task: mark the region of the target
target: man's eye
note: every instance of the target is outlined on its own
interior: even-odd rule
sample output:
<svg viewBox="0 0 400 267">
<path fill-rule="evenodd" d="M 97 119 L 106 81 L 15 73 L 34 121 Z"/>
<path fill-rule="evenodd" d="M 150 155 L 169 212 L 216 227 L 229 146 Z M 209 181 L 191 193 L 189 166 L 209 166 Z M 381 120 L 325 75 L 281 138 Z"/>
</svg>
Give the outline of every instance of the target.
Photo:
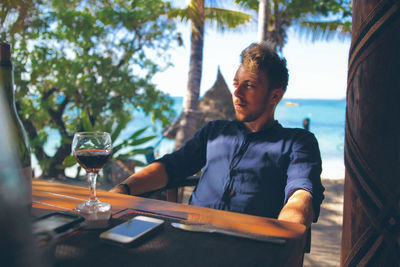
<svg viewBox="0 0 400 267">
<path fill-rule="evenodd" d="M 253 84 L 247 84 L 246 86 L 250 88 L 254 88 L 257 87 Z"/>
</svg>

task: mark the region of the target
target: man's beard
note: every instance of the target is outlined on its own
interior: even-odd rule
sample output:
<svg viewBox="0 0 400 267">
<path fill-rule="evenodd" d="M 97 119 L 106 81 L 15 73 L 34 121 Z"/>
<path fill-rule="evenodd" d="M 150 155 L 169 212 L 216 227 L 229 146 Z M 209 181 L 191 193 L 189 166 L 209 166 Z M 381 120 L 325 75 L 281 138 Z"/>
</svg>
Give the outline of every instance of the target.
<svg viewBox="0 0 400 267">
<path fill-rule="evenodd" d="M 264 112 L 268 107 L 267 103 L 271 92 L 269 91 L 266 96 L 265 96 L 263 101 L 265 104 L 263 108 L 263 110 L 261 110 L 249 113 L 246 114 L 240 111 L 237 111 L 235 108 L 235 116 L 238 121 L 243 122 L 252 122 L 256 120 L 262 116 Z M 243 101 L 238 100 L 240 101 L 238 102 L 243 102 Z M 247 102 L 245 102 L 247 106 Z"/>
<path fill-rule="evenodd" d="M 243 114 L 236 111 L 235 112 L 235 116 L 238 121 L 246 123 L 244 122 L 251 122 L 256 120 L 262 115 L 260 114 L 251 114 L 243 115 Z"/>
</svg>

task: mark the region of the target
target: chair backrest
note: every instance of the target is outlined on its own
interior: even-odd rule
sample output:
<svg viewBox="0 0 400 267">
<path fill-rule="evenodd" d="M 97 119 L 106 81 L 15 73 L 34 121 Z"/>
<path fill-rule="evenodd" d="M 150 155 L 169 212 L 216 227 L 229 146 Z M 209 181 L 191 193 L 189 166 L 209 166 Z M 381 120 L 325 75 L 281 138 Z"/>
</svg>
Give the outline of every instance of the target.
<svg viewBox="0 0 400 267">
<path fill-rule="evenodd" d="M 198 176 L 190 176 L 185 179 L 169 185 L 166 189 L 167 189 L 166 194 L 166 200 L 168 201 L 181 203 L 184 199 L 184 188 L 187 187 L 192 187 L 197 186 L 200 177 Z"/>
</svg>

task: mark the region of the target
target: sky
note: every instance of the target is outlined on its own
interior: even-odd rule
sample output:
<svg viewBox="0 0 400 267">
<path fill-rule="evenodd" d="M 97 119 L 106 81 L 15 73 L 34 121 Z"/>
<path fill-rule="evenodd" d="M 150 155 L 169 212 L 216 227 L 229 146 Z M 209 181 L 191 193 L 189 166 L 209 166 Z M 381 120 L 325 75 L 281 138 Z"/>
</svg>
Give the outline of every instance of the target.
<svg viewBox="0 0 400 267">
<path fill-rule="evenodd" d="M 289 71 L 289 83 L 285 98 L 341 99 L 345 99 L 346 93 L 348 56 L 350 45 L 350 38 L 344 41 L 337 40 L 312 42 L 291 29 L 289 33 L 288 41 L 282 52 L 282 56 L 286 58 Z M 253 42 L 257 42 L 257 26 L 248 27 L 240 31 L 223 33 L 217 32 L 206 25 L 205 30 L 202 79 L 201 84 L 201 95 L 211 88 L 216 79 L 218 66 L 231 92 L 233 89 L 232 82 L 239 63 L 239 56 L 242 50 Z M 190 44 L 190 28 L 188 23 L 178 25 L 178 30 L 182 33 L 184 45 L 171 50 L 171 61 L 174 66 L 156 75 L 153 80 L 159 89 L 173 96 L 184 96 L 186 92 L 189 66 Z"/>
</svg>

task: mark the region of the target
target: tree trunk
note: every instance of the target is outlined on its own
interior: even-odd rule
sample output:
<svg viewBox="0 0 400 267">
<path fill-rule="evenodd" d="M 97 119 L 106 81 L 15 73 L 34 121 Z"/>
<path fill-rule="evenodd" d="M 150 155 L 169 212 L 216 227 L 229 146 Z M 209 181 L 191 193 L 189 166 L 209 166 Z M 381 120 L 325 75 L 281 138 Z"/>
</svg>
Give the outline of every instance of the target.
<svg viewBox="0 0 400 267">
<path fill-rule="evenodd" d="M 63 142 L 63 141 L 68 138 L 63 138 L 61 144 L 56 153 L 52 158 L 51 156 L 51 161 L 49 161 L 48 168 L 43 170 L 43 172 L 42 176 L 48 178 L 50 178 L 61 179 L 65 177 L 65 170 L 58 167 L 61 165 L 65 158 L 71 154 L 71 147 L 70 142 Z"/>
<path fill-rule="evenodd" d="M 347 100 L 346 134 L 345 139 L 345 162 L 346 168 L 345 181 L 341 259 L 341 266 L 399 266 L 400 258 L 400 158 L 400 124 L 399 120 L 400 108 L 399 102 L 400 98 L 400 7 L 395 1 L 385 0 L 381 1 L 375 0 L 364 1 L 356 0 L 353 4 L 353 18 L 352 41 L 349 58 Z"/>
<path fill-rule="evenodd" d="M 195 10 L 195 14 L 191 14 L 191 24 L 192 28 L 191 33 L 191 48 L 189 76 L 187 90 L 183 107 L 183 117 L 180 123 L 180 126 L 177 132 L 175 142 L 175 150 L 180 148 L 188 140 L 194 135 L 197 115 L 198 111 L 198 107 L 202 70 L 204 38 L 204 0 L 193 0 L 192 3 Z"/>
<path fill-rule="evenodd" d="M 259 0 L 258 20 L 258 40 L 259 42 L 266 41 L 268 37 L 268 14 L 269 10 L 268 1 L 270 0 Z"/>
</svg>

